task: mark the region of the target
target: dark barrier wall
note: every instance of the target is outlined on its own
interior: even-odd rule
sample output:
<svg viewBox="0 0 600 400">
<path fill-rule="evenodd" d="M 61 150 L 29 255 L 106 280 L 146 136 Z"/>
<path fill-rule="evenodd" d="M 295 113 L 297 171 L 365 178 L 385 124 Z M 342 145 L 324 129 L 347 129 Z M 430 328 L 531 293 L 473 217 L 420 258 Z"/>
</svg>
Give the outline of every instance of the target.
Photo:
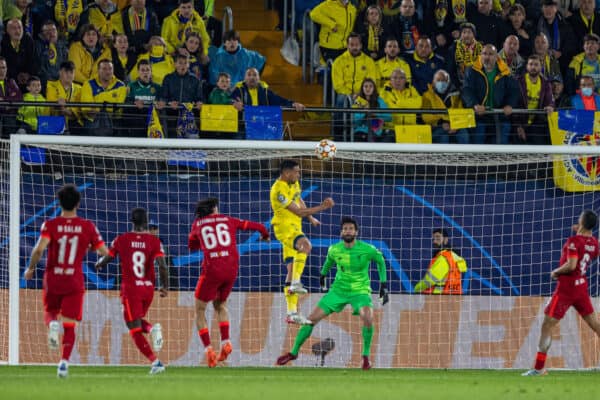
<svg viewBox="0 0 600 400">
<path fill-rule="evenodd" d="M 315 246 L 304 274 L 304 282 L 314 291 L 318 291 L 318 271 L 324 260 L 327 246 L 339 239 L 339 220 L 342 215 L 354 215 L 361 225 L 360 237 L 381 249 L 389 266 L 393 292 L 409 293 L 422 276 L 432 256 L 431 233 L 433 228 L 443 226 L 450 232 L 452 246 L 468 261 L 469 271 L 463 277 L 465 292 L 474 295 L 549 295 L 554 287 L 548 273 L 557 266 L 562 245 L 571 232 L 572 225 L 583 208 L 600 209 L 599 199 L 594 193 L 566 194 L 556 189 L 548 179 L 525 182 L 434 180 L 389 179 L 385 181 L 321 178 L 312 180 L 307 177 L 302 180 L 305 200 L 311 207 L 330 194 L 338 203 L 333 210 L 317 215 L 323 224 L 316 229 L 305 223 L 304 230 Z M 139 206 L 147 207 L 151 217 L 160 224 L 160 236 L 168 250 L 171 262 L 171 285 L 181 290 L 194 289 L 202 256 L 187 251 L 187 237 L 193 218 L 194 202 L 209 195 L 219 197 L 222 203 L 221 211 L 237 217 L 268 223 L 271 217 L 269 194 L 272 178 L 211 179 L 196 172 L 190 176 L 156 175 L 121 176 L 114 179 L 91 175 L 74 179 L 83 194 L 80 215 L 95 221 L 108 244 L 118 234 L 128 230 L 129 209 Z M 240 276 L 235 289 L 241 291 L 279 291 L 285 275 L 279 243 L 275 240 L 268 243 L 258 241 L 258 234 L 241 233 L 237 236 L 241 258 Z M 73 178 L 54 179 L 49 175 L 25 174 L 22 188 L 24 203 L 21 221 L 21 272 L 25 267 L 43 220 L 59 213 L 53 194 L 64 182 L 72 182 Z M 88 289 L 118 289 L 118 268 L 115 264 L 97 275 L 93 269 L 96 255 L 89 255 L 85 268 Z M 593 296 L 598 292 L 597 263 L 588 272 Z M 38 279 L 27 283 L 21 281 L 22 287 L 40 287 L 43 265 L 39 265 Z M 374 289 L 377 289 L 377 275 L 373 267 Z M 7 238 L 0 238 L 0 246 L 8 246 Z M 0 260 L 3 270 L 8 261 Z"/>
</svg>

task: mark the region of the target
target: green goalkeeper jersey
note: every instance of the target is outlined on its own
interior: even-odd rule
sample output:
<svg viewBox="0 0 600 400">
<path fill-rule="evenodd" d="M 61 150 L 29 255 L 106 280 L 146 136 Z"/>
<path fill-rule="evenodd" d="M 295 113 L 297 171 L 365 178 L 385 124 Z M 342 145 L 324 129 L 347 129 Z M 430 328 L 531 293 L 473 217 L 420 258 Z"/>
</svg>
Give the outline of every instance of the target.
<svg viewBox="0 0 600 400">
<path fill-rule="evenodd" d="M 326 260 L 321 271 L 321 275 L 327 275 L 328 271 L 336 264 L 337 268 L 335 279 L 331 287 L 332 290 L 346 294 L 356 295 L 361 294 L 371 294 L 371 289 L 369 271 L 371 262 L 376 261 L 380 283 L 387 283 L 387 278 L 385 262 L 382 253 L 373 246 L 357 239 L 352 248 L 347 248 L 343 241 L 337 243 L 329 247 Z"/>
</svg>

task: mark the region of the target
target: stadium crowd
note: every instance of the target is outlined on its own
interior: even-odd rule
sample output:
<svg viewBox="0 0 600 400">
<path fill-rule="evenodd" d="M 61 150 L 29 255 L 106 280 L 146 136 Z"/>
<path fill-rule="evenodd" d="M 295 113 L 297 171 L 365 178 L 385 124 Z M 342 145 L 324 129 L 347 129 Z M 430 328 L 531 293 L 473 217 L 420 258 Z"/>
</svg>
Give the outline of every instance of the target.
<svg viewBox="0 0 600 400">
<path fill-rule="evenodd" d="M 432 126 L 433 142 L 486 143 L 499 129 L 502 143 L 547 144 L 550 140 L 545 115 L 513 114 L 513 108 L 552 111 L 558 108 L 600 110 L 600 17 L 595 0 L 408 0 L 386 1 L 360 0 L 327 0 L 320 2 L 296 0 L 296 16 L 308 9 L 318 32 L 321 65 L 332 59 L 331 78 L 337 107 L 425 109 L 474 108 L 478 127 L 467 130 L 451 130 L 447 114 L 428 114 L 355 113 L 352 120 L 357 140 L 394 141 L 394 125 L 426 124 Z M 175 137 L 182 113 L 197 119 L 202 104 L 232 104 L 241 114 L 245 105 L 281 105 L 303 110 L 304 104 L 278 96 L 259 78 L 267 60 L 259 53 L 242 46 L 238 31 L 223 31 L 223 23 L 214 17 L 214 0 L 112 0 L 81 1 L 3 0 L 0 4 L 1 29 L 0 54 L 0 101 L 56 102 L 61 107 L 43 107 L 30 104 L 17 108 L 3 107 L 2 137 L 15 132 L 38 132 L 38 115 L 64 115 L 68 133 L 87 135 L 146 136 L 146 129 L 138 129 L 151 103 L 166 117 L 166 137 Z M 67 107 L 69 102 L 136 104 L 139 110 L 128 110 L 126 119 L 122 109 Z M 488 114 L 489 109 L 503 109 L 500 117 Z M 336 112 L 333 119 L 339 128 L 341 118 Z"/>
</svg>

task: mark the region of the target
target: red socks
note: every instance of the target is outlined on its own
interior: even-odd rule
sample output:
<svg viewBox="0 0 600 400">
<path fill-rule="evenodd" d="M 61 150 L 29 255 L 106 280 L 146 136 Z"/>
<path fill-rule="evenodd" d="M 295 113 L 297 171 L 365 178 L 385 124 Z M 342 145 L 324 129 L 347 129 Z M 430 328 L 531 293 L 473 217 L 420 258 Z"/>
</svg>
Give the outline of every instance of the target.
<svg viewBox="0 0 600 400">
<path fill-rule="evenodd" d="M 129 332 L 133 340 L 137 347 L 140 351 L 145 356 L 152 362 L 156 360 L 156 356 L 153 352 L 147 340 L 144 336 L 142 332 L 142 328 L 132 328 Z"/>
<path fill-rule="evenodd" d="M 537 352 L 536 357 L 535 364 L 534 368 L 537 370 L 542 370 L 544 367 L 547 356 L 547 354 L 545 353 Z"/>
<path fill-rule="evenodd" d="M 210 338 L 209 331 L 207 328 L 203 328 L 198 331 L 199 336 L 204 346 L 205 347 L 206 347 L 210 346 L 211 342 Z"/>
<path fill-rule="evenodd" d="M 219 325 L 221 341 L 229 340 L 229 322 L 227 321 L 223 321 L 225 322 L 220 322 Z"/>
<path fill-rule="evenodd" d="M 72 351 L 74 346 L 75 340 L 75 328 L 76 324 L 73 322 L 63 322 L 63 326 L 64 332 L 62 344 L 62 359 L 69 360 Z"/>
</svg>

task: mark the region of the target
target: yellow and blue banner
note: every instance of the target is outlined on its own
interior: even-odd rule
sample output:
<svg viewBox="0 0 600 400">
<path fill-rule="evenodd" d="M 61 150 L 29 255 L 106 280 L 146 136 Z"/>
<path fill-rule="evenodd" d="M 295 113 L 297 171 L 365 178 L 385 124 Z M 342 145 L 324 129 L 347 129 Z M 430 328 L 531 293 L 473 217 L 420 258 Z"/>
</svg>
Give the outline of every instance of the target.
<svg viewBox="0 0 600 400">
<path fill-rule="evenodd" d="M 159 118 L 158 113 L 154 105 L 151 105 L 148 112 L 147 127 L 147 134 L 148 138 L 160 139 L 164 138 L 164 131 Z"/>
<path fill-rule="evenodd" d="M 548 119 L 552 145 L 595 146 L 600 145 L 600 112 L 581 110 L 561 110 L 551 114 Z M 578 156 L 574 157 L 561 155 L 554 158 L 553 166 L 554 185 L 567 192 L 580 192 L 600 190 L 600 157 L 594 156 Z"/>
</svg>

